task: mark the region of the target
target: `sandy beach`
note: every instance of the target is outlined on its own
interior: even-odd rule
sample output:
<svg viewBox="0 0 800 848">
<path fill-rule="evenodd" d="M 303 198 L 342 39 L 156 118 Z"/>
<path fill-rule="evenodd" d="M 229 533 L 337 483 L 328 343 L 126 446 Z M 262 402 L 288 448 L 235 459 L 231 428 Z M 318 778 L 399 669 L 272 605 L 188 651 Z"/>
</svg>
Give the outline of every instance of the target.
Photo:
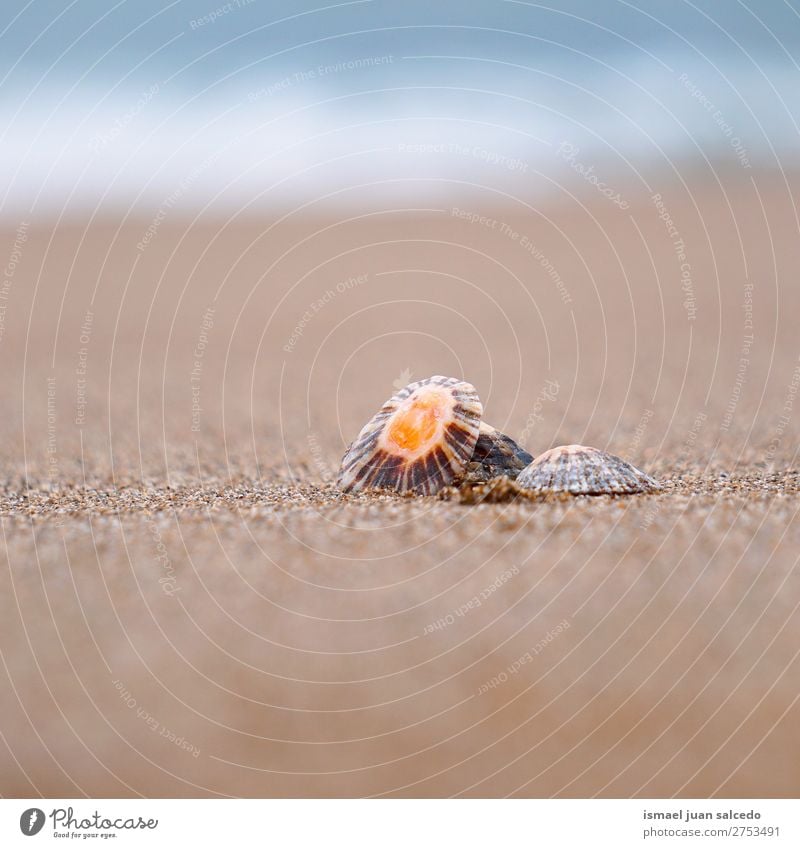
<svg viewBox="0 0 800 848">
<path fill-rule="evenodd" d="M 549 195 L 529 185 L 525 204 L 487 194 L 425 204 L 332 211 L 322 206 L 261 216 L 135 218 L 124 215 L 7 223 L 0 238 L 0 260 L 6 268 L 0 339 L 7 388 L 0 430 L 0 552 L 0 792 L 6 796 L 792 797 L 800 786 L 799 399 L 797 175 L 739 169 L 729 173 L 677 174 L 615 187 L 626 208 L 582 183 Z M 665 481 L 661 495 L 465 504 L 456 499 L 341 494 L 333 483 L 343 449 L 396 387 L 432 373 L 464 377 L 478 388 L 488 421 L 538 454 L 557 444 L 582 443 L 611 450 Z"/>
</svg>

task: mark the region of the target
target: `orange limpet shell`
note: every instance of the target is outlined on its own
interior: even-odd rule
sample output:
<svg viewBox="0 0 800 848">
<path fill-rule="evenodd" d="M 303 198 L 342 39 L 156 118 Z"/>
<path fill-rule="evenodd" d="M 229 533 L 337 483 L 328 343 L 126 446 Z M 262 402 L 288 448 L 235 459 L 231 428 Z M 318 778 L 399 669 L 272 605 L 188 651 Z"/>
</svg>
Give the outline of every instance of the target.
<svg viewBox="0 0 800 848">
<path fill-rule="evenodd" d="M 483 409 L 476 390 L 472 385 L 457 378 L 435 376 L 409 385 L 394 395 L 364 427 L 343 457 L 338 483 L 343 490 L 389 489 L 402 492 L 409 491 L 430 495 L 436 493 L 462 475 L 473 454 L 478 437 Z"/>
</svg>

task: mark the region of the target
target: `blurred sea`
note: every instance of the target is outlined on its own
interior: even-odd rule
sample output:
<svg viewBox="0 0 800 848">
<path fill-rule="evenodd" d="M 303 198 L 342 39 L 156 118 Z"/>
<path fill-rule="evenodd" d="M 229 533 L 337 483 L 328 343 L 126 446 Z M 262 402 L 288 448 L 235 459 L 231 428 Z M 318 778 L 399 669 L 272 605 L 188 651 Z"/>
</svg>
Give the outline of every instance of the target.
<svg viewBox="0 0 800 848">
<path fill-rule="evenodd" d="M 796 168 L 800 117 L 800 1 L 767 0 L 740 2 L 517 2 L 385 2 L 366 0 L 322 6 L 311 3 L 126 1 L 108 4 L 97 0 L 6 2 L 0 17 L 0 209 L 5 218 L 128 210 L 243 210 L 299 204 L 349 206 L 402 202 L 424 207 L 467 194 L 525 197 L 528 202 L 569 182 L 600 175 L 609 188 L 668 168 Z"/>
</svg>

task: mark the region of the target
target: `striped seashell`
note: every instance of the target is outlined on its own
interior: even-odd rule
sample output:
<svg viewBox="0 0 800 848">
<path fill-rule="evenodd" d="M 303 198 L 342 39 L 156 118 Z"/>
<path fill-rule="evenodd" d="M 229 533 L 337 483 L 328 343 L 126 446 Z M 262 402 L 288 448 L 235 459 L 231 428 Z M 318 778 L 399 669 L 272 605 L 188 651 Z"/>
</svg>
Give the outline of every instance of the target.
<svg viewBox="0 0 800 848">
<path fill-rule="evenodd" d="M 534 491 L 594 495 L 643 493 L 656 491 L 661 488 L 657 481 L 619 457 L 595 448 L 576 445 L 555 447 L 541 455 L 519 475 L 516 482 L 520 488 Z"/>
<path fill-rule="evenodd" d="M 339 486 L 345 491 L 359 491 L 369 489 L 385 489 L 431 495 L 436 493 L 462 475 L 475 449 L 483 410 L 475 388 L 470 384 L 455 378 L 435 376 L 409 385 L 395 394 L 364 427 L 344 455 L 338 479 Z"/>
<path fill-rule="evenodd" d="M 533 456 L 522 448 L 510 437 L 498 431 L 484 422 L 481 422 L 479 434 L 472 457 L 467 467 L 464 482 L 471 483 L 482 483 L 498 477 L 505 476 L 513 480 L 533 461 Z"/>
</svg>

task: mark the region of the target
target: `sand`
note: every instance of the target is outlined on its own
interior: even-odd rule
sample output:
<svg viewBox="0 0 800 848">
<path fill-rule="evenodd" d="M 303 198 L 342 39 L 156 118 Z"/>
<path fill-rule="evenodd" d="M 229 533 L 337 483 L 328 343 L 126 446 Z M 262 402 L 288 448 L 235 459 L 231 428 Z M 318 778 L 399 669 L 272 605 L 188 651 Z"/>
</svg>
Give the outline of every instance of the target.
<svg viewBox="0 0 800 848">
<path fill-rule="evenodd" d="M 376 796 L 795 797 L 800 786 L 800 606 L 798 470 L 797 220 L 782 175 L 744 173 L 694 180 L 689 194 L 676 178 L 655 186 L 680 235 L 670 234 L 646 188 L 625 187 L 628 211 L 591 194 L 537 201 L 528 210 L 462 198 L 433 211 L 380 209 L 189 221 L 169 217 L 140 249 L 149 221 L 105 213 L 93 221 L 29 222 L 4 300 L 0 345 L 7 377 L 1 447 L 0 790 L 5 796 Z M 462 499 L 340 494 L 332 479 L 345 445 L 399 383 L 436 372 L 466 377 L 479 389 L 488 421 L 538 452 L 574 441 L 612 450 L 665 481 L 663 493 L 643 496 L 462 503 Z M 0 239 L 0 258 L 12 256 L 19 233 L 12 223 Z M 452 211 L 471 206 L 496 225 L 469 222 Z"/>
</svg>

